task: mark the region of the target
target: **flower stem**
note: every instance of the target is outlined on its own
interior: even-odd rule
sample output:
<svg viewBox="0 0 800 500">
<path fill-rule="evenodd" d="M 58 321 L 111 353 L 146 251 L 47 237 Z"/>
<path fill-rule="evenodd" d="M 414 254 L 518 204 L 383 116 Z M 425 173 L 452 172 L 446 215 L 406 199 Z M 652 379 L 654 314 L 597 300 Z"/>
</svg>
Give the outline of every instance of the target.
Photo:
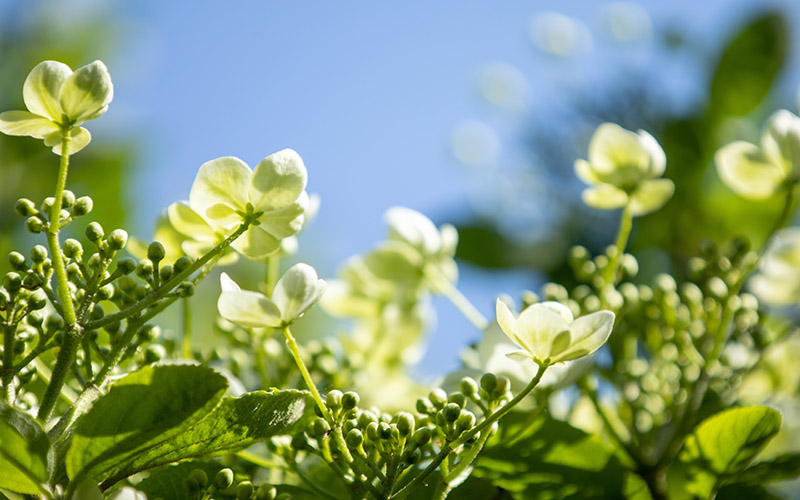
<svg viewBox="0 0 800 500">
<path fill-rule="evenodd" d="M 182 299 L 181 303 L 182 321 L 182 357 L 185 359 L 192 359 L 191 319 L 191 310 L 188 298 L 186 299 Z"/>
<path fill-rule="evenodd" d="M 460 291 L 460 290 L 446 279 L 441 279 L 442 292 L 459 310 L 476 328 L 482 331 L 487 328 L 489 322 L 467 298 Z"/>
<path fill-rule="evenodd" d="M 616 280 L 616 275 L 625 249 L 627 244 L 632 226 L 632 220 L 633 216 L 632 211 L 631 204 L 627 203 L 623 209 L 620 219 L 620 224 L 614 246 L 617 250 L 615 254 L 611 257 L 607 266 L 602 275 L 604 284 L 613 284 Z"/>
</svg>

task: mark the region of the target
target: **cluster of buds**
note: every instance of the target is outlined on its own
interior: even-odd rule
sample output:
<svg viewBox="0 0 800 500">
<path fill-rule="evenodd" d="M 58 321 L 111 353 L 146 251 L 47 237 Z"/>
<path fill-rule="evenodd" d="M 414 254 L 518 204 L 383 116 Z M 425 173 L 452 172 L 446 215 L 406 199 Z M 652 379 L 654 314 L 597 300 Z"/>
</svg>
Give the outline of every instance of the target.
<svg viewBox="0 0 800 500">
<path fill-rule="evenodd" d="M 237 480 L 236 476 L 231 468 L 223 468 L 215 474 L 213 481 L 209 481 L 208 474 L 202 469 L 197 468 L 191 471 L 184 480 L 184 489 L 189 500 L 197 500 L 211 498 L 215 498 L 217 494 L 238 500 L 273 500 L 277 498 L 286 499 L 290 497 L 284 495 L 278 496 L 276 488 L 270 484 L 264 483 L 257 487 L 249 480 L 245 479 Z"/>
</svg>

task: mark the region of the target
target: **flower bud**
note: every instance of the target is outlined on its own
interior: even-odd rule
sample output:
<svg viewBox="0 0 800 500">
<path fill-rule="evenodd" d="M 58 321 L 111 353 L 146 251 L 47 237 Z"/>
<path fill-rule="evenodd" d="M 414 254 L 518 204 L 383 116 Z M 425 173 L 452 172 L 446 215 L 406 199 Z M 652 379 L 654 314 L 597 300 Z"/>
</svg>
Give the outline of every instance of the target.
<svg viewBox="0 0 800 500">
<path fill-rule="evenodd" d="M 20 252 L 13 251 L 8 254 L 8 262 L 13 270 L 23 270 L 27 268 L 26 259 Z"/>
<path fill-rule="evenodd" d="M 436 409 L 441 409 L 445 404 L 447 400 L 447 395 L 445 391 L 440 388 L 437 388 L 429 393 L 429 399 Z"/>
<path fill-rule="evenodd" d="M 416 409 L 418 413 L 423 414 L 432 414 L 435 410 L 434 406 L 428 398 L 421 398 L 416 401 Z"/>
<path fill-rule="evenodd" d="M 385 422 L 380 422 L 378 426 L 378 433 L 381 439 L 389 439 L 392 434 L 392 426 Z"/>
<path fill-rule="evenodd" d="M 124 248 L 127 242 L 128 234 L 125 230 L 121 229 L 114 229 L 109 235 L 107 239 L 108 248 L 113 251 L 118 251 Z"/>
<path fill-rule="evenodd" d="M 137 334 L 137 338 L 143 343 L 149 343 L 155 341 L 159 337 L 161 333 L 161 329 L 156 325 L 148 324 L 143 327 Z"/>
<path fill-rule="evenodd" d="M 159 262 L 165 258 L 166 252 L 164 246 L 160 242 L 154 241 L 148 245 L 147 252 L 147 258 L 151 260 L 154 263 Z"/>
<path fill-rule="evenodd" d="M 412 440 L 415 446 L 419 447 L 423 446 L 429 442 L 431 438 L 431 432 L 430 428 L 426 427 L 421 428 L 416 430 L 412 436 Z"/>
<path fill-rule="evenodd" d="M 300 434 L 296 434 L 292 439 L 290 445 L 294 450 L 300 451 L 308 449 L 308 443 L 304 435 Z"/>
<path fill-rule="evenodd" d="M 441 411 L 446 421 L 450 423 L 454 423 L 458 418 L 461 411 L 461 407 L 454 403 L 447 403 Z"/>
<path fill-rule="evenodd" d="M 188 477 L 193 480 L 197 482 L 201 487 L 205 487 L 208 482 L 208 478 L 206 473 L 201 469 L 194 469 L 189 473 Z"/>
<path fill-rule="evenodd" d="M 55 202 L 55 198 L 53 197 L 46 197 L 40 206 L 40 212 L 44 213 L 49 215 Z"/>
<path fill-rule="evenodd" d="M 498 397 L 502 397 L 504 395 L 509 391 L 511 386 L 510 381 L 507 377 L 503 376 L 498 376 L 500 377 L 496 377 L 497 384 L 495 388 L 495 393 Z"/>
<path fill-rule="evenodd" d="M 457 392 L 452 394 L 448 397 L 448 402 L 457 404 L 459 407 L 464 408 L 466 404 L 466 398 L 463 393 Z"/>
<path fill-rule="evenodd" d="M 461 393 L 470 398 L 478 396 L 479 388 L 477 382 L 473 378 L 469 377 L 465 377 L 461 379 L 460 386 Z"/>
<path fill-rule="evenodd" d="M 218 490 L 223 490 L 228 488 L 233 484 L 234 476 L 233 471 L 229 468 L 224 468 L 219 471 L 215 476 L 214 483 Z"/>
<path fill-rule="evenodd" d="M 44 316 L 42 312 L 38 310 L 33 310 L 27 314 L 26 318 L 26 322 L 30 325 L 36 327 L 41 326 L 44 320 Z"/>
<path fill-rule="evenodd" d="M 150 344 L 145 348 L 144 353 L 144 364 L 148 365 L 159 362 L 167 356 L 167 352 L 165 347 L 159 344 Z"/>
<path fill-rule="evenodd" d="M 3 281 L 3 287 L 11 293 L 13 294 L 18 291 L 21 287 L 22 283 L 22 277 L 18 273 L 14 272 L 9 272 L 4 276 Z"/>
<path fill-rule="evenodd" d="M 104 232 L 102 226 L 97 222 L 92 222 L 87 225 L 85 232 L 86 238 L 93 242 L 97 242 L 103 238 Z"/>
<path fill-rule="evenodd" d="M 359 416 L 358 419 L 359 426 L 363 429 L 373 422 L 377 422 L 377 418 L 374 413 L 368 410 L 364 410 Z"/>
<path fill-rule="evenodd" d="M 275 500 L 277 496 L 277 491 L 275 487 L 266 483 L 259 486 L 255 492 L 255 496 L 256 500 Z"/>
<path fill-rule="evenodd" d="M 55 313 L 51 313 L 45 318 L 44 327 L 45 331 L 48 335 L 53 333 L 63 328 L 64 324 L 63 320 L 59 314 Z"/>
<path fill-rule="evenodd" d="M 493 373 L 489 372 L 484 374 L 481 378 L 480 383 L 482 389 L 491 394 L 495 389 L 497 385 L 497 377 Z"/>
<path fill-rule="evenodd" d="M 254 492 L 254 487 L 250 481 L 242 481 L 237 485 L 236 490 L 236 496 L 237 500 L 250 500 Z"/>
<path fill-rule="evenodd" d="M 169 281 L 173 274 L 174 270 L 172 266 L 168 265 L 164 265 L 159 268 L 159 277 L 162 283 Z"/>
<path fill-rule="evenodd" d="M 400 412 L 397 417 L 397 428 L 401 436 L 407 436 L 414 432 L 415 426 L 415 420 L 413 416 L 409 413 L 405 412 Z"/>
<path fill-rule="evenodd" d="M 148 288 L 146 285 L 142 284 L 137 284 L 133 290 L 133 294 L 136 300 L 140 300 L 144 298 L 147 294 L 148 292 Z"/>
<path fill-rule="evenodd" d="M 153 274 L 154 270 L 154 266 L 152 261 L 148 259 L 141 259 L 138 263 L 135 271 L 136 275 L 143 279 L 149 279 Z"/>
<path fill-rule="evenodd" d="M 91 319 L 96 320 L 98 320 L 104 317 L 104 309 L 99 304 L 95 304 L 92 309 L 91 312 Z"/>
<path fill-rule="evenodd" d="M 79 241 L 71 238 L 65 241 L 62 249 L 64 256 L 69 259 L 76 260 L 80 260 L 83 252 L 83 248 Z"/>
<path fill-rule="evenodd" d="M 133 291 L 137 287 L 137 282 L 134 277 L 129 275 L 125 275 L 120 278 L 117 283 L 120 289 L 124 292 L 129 293 Z"/>
<path fill-rule="evenodd" d="M 312 434 L 315 438 L 320 438 L 330 431 L 330 427 L 328 423 L 324 418 L 318 417 L 313 421 L 311 426 Z"/>
<path fill-rule="evenodd" d="M 350 391 L 343 394 L 342 399 L 342 406 L 344 410 L 351 410 L 357 407 L 359 403 L 360 398 L 357 392 Z"/>
<path fill-rule="evenodd" d="M 190 281 L 183 281 L 176 289 L 176 293 L 182 297 L 187 298 L 193 296 L 194 292 L 194 284 Z"/>
<path fill-rule="evenodd" d="M 337 390 L 331 390 L 326 396 L 326 405 L 332 410 L 336 411 L 342 408 L 342 399 L 343 395 L 341 391 Z"/>
<path fill-rule="evenodd" d="M 358 429 L 351 429 L 346 436 L 346 442 L 348 447 L 352 449 L 356 449 L 363 444 L 364 438 L 363 433 Z"/>
<path fill-rule="evenodd" d="M 379 424 L 376 422 L 371 422 L 366 428 L 366 434 L 368 439 L 372 441 L 377 441 L 380 439 L 378 429 L 379 431 Z"/>
<path fill-rule="evenodd" d="M 460 414 L 456 421 L 456 427 L 463 432 L 469 430 L 473 428 L 476 422 L 476 418 L 474 414 L 467 410 L 461 410 Z"/>
<path fill-rule="evenodd" d="M 29 295 L 28 300 L 27 299 L 29 309 L 33 311 L 37 311 L 42 309 L 46 306 L 47 302 L 47 297 L 44 291 L 40 289 L 37 289 Z M 41 321 L 38 323 L 41 324 Z"/>
<path fill-rule="evenodd" d="M 116 267 L 117 271 L 121 273 L 123 276 L 132 273 L 136 268 L 137 263 L 136 260 L 130 257 L 126 257 L 121 259 L 117 262 Z"/>
<path fill-rule="evenodd" d="M 184 256 L 176 260 L 173 266 L 175 273 L 181 273 L 192 265 L 192 259 L 188 257 Z"/>
<path fill-rule="evenodd" d="M 100 288 L 99 288 L 95 295 L 97 300 L 109 300 L 113 297 L 114 293 L 114 286 L 110 283 Z"/>
<path fill-rule="evenodd" d="M 65 189 L 62 193 L 62 208 L 68 208 L 73 206 L 76 201 L 76 198 L 73 192 Z"/>
<path fill-rule="evenodd" d="M 97 269 L 100 265 L 102 260 L 99 254 L 95 253 L 90 256 L 90 257 L 87 264 L 89 268 L 93 270 Z"/>
<path fill-rule="evenodd" d="M 45 228 L 43 222 L 37 217 L 32 216 L 28 218 L 25 222 L 26 230 L 33 234 L 38 234 L 44 231 Z"/>
<path fill-rule="evenodd" d="M 30 254 L 31 259 L 34 263 L 38 264 L 43 262 L 47 259 L 48 255 L 47 249 L 42 245 L 36 245 L 31 249 Z"/>
<path fill-rule="evenodd" d="M 34 215 L 38 213 L 34 203 L 30 199 L 22 198 L 16 201 L 15 210 L 18 215 L 25 217 L 29 217 Z"/>
<path fill-rule="evenodd" d="M 91 212 L 93 208 L 93 200 L 88 196 L 82 196 L 76 200 L 72 208 L 72 214 L 75 216 L 82 216 L 87 214 Z"/>
</svg>

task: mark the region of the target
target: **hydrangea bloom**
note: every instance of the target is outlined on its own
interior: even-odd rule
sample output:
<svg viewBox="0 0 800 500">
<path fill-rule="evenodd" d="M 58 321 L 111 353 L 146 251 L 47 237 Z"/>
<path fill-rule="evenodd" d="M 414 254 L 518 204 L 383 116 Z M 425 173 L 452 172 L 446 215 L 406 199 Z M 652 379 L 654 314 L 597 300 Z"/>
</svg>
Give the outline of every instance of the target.
<svg viewBox="0 0 800 500">
<path fill-rule="evenodd" d="M 779 110 L 771 116 L 763 133 L 760 146 L 744 141 L 736 141 L 721 148 L 715 155 L 715 161 L 720 177 L 727 186 L 741 196 L 753 199 L 763 199 L 769 197 L 786 181 L 797 182 L 800 178 L 800 117 L 786 110 Z"/>
<path fill-rule="evenodd" d="M 277 282 L 271 299 L 258 292 L 243 290 L 225 273 L 220 274 L 221 292 L 217 305 L 219 313 L 224 319 L 245 327 L 269 327 L 278 328 L 289 324 L 301 316 L 320 299 L 325 289 L 326 281 L 319 279 L 314 268 L 304 263 L 300 263 L 291 267 Z"/>
<path fill-rule="evenodd" d="M 763 258 L 760 271 L 751 280 L 749 284 L 750 290 L 763 301 L 775 305 L 788 305 L 800 303 L 800 228 L 785 228 L 775 234 Z"/>
<path fill-rule="evenodd" d="M 68 154 L 76 153 L 85 147 L 91 140 L 90 132 L 79 125 L 85 122 L 97 118 L 106 112 L 113 97 L 113 87 L 110 76 L 105 65 L 100 61 L 95 61 L 73 72 L 67 65 L 56 61 L 44 61 L 33 68 L 25 80 L 23 91 L 23 98 L 28 111 L 17 110 L 0 113 L 0 131 L 9 135 L 28 136 L 44 140 L 45 144 L 53 149 L 54 153 L 61 154 L 61 137 L 70 137 Z"/>
<path fill-rule="evenodd" d="M 496 305 L 497 321 L 503 331 L 512 341 L 523 349 L 507 354 L 509 358 L 522 362 L 532 361 L 538 364 L 552 364 L 577 359 L 591 354 L 607 341 L 614 324 L 614 313 L 607 311 L 599 311 L 573 320 L 573 316 L 568 308 L 557 302 L 546 302 L 530 305 L 516 319 L 505 303 L 498 299 Z"/>
<path fill-rule="evenodd" d="M 303 225 L 304 213 L 308 203 L 308 196 L 305 191 L 307 172 L 302 160 L 296 152 L 289 148 L 268 156 L 252 169 L 240 159 L 233 157 L 223 157 L 208 162 L 201 166 L 190 192 L 190 207 L 202 217 L 214 231 L 228 233 L 240 225 L 247 216 L 255 218 L 248 230 L 231 245 L 246 257 L 257 259 L 263 258 L 278 250 L 282 239 L 297 233 Z"/>
<path fill-rule="evenodd" d="M 670 199 L 674 191 L 674 183 L 668 179 L 661 179 L 666 167 L 666 156 L 657 141 L 647 132 L 640 130 L 636 134 L 612 123 L 604 123 L 597 128 L 590 142 L 588 156 L 589 160 L 577 160 L 575 164 L 575 172 L 581 180 L 590 185 L 582 194 L 584 202 L 597 209 L 617 209 L 630 204 L 631 213 L 635 216 L 647 214 L 660 208 Z"/>
</svg>

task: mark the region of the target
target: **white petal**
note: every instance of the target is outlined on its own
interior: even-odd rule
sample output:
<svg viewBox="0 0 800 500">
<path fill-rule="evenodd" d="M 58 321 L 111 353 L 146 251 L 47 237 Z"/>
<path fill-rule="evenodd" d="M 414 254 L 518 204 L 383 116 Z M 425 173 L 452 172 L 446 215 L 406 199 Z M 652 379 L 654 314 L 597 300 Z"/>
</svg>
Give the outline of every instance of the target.
<svg viewBox="0 0 800 500">
<path fill-rule="evenodd" d="M 325 289 L 326 282 L 318 278 L 316 271 L 311 265 L 299 263 L 291 267 L 278 281 L 273 292 L 273 300 L 280 310 L 283 321 L 290 322 L 298 318 L 309 308 L 319 300 Z"/>
<path fill-rule="evenodd" d="M 533 364 L 533 359 L 530 354 L 525 351 L 514 351 L 506 354 L 506 356 L 510 359 L 520 363 L 524 365 Z"/>
<path fill-rule="evenodd" d="M 438 230 L 431 220 L 422 214 L 414 210 L 404 207 L 392 207 L 384 214 L 384 221 L 389 227 L 391 239 L 403 241 L 416 248 L 428 256 L 437 253 L 442 249 L 442 239 Z"/>
<path fill-rule="evenodd" d="M 572 342 L 568 350 L 561 354 L 561 356 L 553 359 L 554 362 L 567 361 L 586 356 L 594 352 L 606 342 L 613 328 L 615 316 L 611 311 L 599 311 L 576 319 L 570 326 L 572 334 Z"/>
<path fill-rule="evenodd" d="M 763 152 L 770 162 L 780 167 L 785 176 L 796 175 L 800 169 L 800 117 L 785 109 L 776 112 L 771 116 L 762 137 Z"/>
<path fill-rule="evenodd" d="M 285 238 L 296 234 L 302 229 L 305 219 L 305 213 L 308 203 L 308 196 L 306 192 L 302 192 L 296 201 L 284 206 L 269 211 L 265 211 L 258 220 L 260 229 L 270 234 L 277 239 Z"/>
<path fill-rule="evenodd" d="M 261 293 L 243 290 L 224 273 L 220 277 L 222 291 L 217 302 L 218 311 L 223 318 L 244 327 L 277 327 L 281 325 L 281 317 L 279 308 L 268 298 Z"/>
<path fill-rule="evenodd" d="M 647 151 L 650 158 L 650 165 L 648 177 L 653 178 L 659 177 L 664 173 L 666 166 L 666 156 L 664 151 L 654 137 L 646 131 L 639 129 L 638 133 L 640 137 L 640 142 Z"/>
<path fill-rule="evenodd" d="M 79 123 L 99 117 L 107 110 L 109 104 L 113 98 L 113 86 L 111 78 L 105 65 L 102 61 L 97 60 L 76 70 L 63 83 L 59 96 L 59 100 L 62 111 L 74 123 Z"/>
<path fill-rule="evenodd" d="M 615 209 L 623 207 L 628 201 L 628 195 L 623 191 L 609 184 L 599 184 L 585 189 L 582 193 L 582 200 L 589 206 L 603 210 Z"/>
<path fill-rule="evenodd" d="M 599 126 L 591 139 L 589 147 L 589 159 L 594 173 L 601 182 L 613 184 L 619 187 L 634 186 L 649 174 L 651 162 L 649 149 L 642 143 L 640 134 L 629 131 L 613 123 L 604 123 Z"/>
<path fill-rule="evenodd" d="M 200 168 L 190 191 L 190 207 L 212 224 L 216 221 L 226 228 L 234 227 L 238 222 L 235 217 L 231 216 L 233 210 L 244 211 L 247 203 L 248 187 L 252 173 L 247 165 L 236 157 L 222 157 L 203 164 Z M 208 212 L 215 205 L 225 205 L 231 210 L 223 214 L 219 212 Z"/>
<path fill-rule="evenodd" d="M 14 136 L 29 136 L 40 139 L 44 139 L 48 135 L 53 132 L 59 130 L 58 126 L 47 118 L 25 111 L 7 111 L 0 114 L 0 132 Z"/>
<path fill-rule="evenodd" d="M 510 339 L 519 346 L 524 348 L 525 346 L 518 338 L 516 327 L 516 320 L 513 314 L 502 300 L 498 298 L 496 301 L 496 314 L 497 322 L 501 329 L 506 335 Z"/>
<path fill-rule="evenodd" d="M 654 179 L 642 182 L 635 192 L 631 196 L 631 212 L 633 216 L 638 216 L 650 213 L 662 207 L 672 196 L 674 192 L 675 186 L 672 180 L 668 179 Z"/>
<path fill-rule="evenodd" d="M 243 255 L 251 259 L 261 259 L 270 255 L 279 249 L 280 241 L 268 233 L 264 231 L 258 226 L 251 226 L 246 232 L 234 241 L 231 245 L 234 249 Z"/>
<path fill-rule="evenodd" d="M 714 158 L 720 178 L 731 189 L 743 197 L 754 199 L 762 199 L 767 198 L 773 194 L 784 178 L 784 173 L 778 166 L 767 160 L 757 146 L 743 141 L 737 141 L 723 147 L 715 153 Z"/>
<path fill-rule="evenodd" d="M 601 183 L 597 176 L 593 172 L 591 164 L 585 160 L 580 159 L 575 161 L 574 165 L 574 169 L 577 176 L 582 181 L 587 184 L 596 184 Z"/>
<path fill-rule="evenodd" d="M 170 205 L 167 209 L 168 219 L 173 228 L 180 233 L 193 239 L 200 240 L 216 240 L 216 234 L 206 221 L 185 202 L 177 202 Z"/>
<path fill-rule="evenodd" d="M 68 154 L 72 155 L 80 151 L 91 141 L 91 135 L 88 130 L 82 127 L 73 127 L 70 131 L 70 139 L 68 147 Z M 62 155 L 62 145 L 61 141 L 62 137 L 61 132 L 57 131 L 50 134 L 45 138 L 45 145 L 51 147 L 54 153 L 58 155 Z"/>
<path fill-rule="evenodd" d="M 567 324 L 571 323 L 574 320 L 573 315 L 570 309 L 562 304 L 558 302 L 552 301 L 545 301 L 537 304 L 548 308 L 560 315 Z"/>
<path fill-rule="evenodd" d="M 50 118 L 54 121 L 60 122 L 62 118 L 62 110 L 58 100 L 63 85 L 67 78 L 72 74 L 72 70 L 65 64 L 55 61 L 44 61 L 33 68 L 25 80 L 23 91 L 24 102 L 29 111 L 35 114 Z"/>
<path fill-rule="evenodd" d="M 290 149 L 285 149 L 269 156 L 256 165 L 248 188 L 249 200 L 257 211 L 267 211 L 286 206 L 296 201 L 305 188 L 307 180 L 307 171 L 301 158 L 296 152 Z"/>
<path fill-rule="evenodd" d="M 518 336 L 523 343 L 522 347 L 526 348 L 534 357 L 543 360 L 550 356 L 553 342 L 562 339 L 559 335 L 570 329 L 562 316 L 549 307 L 538 304 L 534 304 L 525 309 L 520 315 L 516 322 Z"/>
</svg>

